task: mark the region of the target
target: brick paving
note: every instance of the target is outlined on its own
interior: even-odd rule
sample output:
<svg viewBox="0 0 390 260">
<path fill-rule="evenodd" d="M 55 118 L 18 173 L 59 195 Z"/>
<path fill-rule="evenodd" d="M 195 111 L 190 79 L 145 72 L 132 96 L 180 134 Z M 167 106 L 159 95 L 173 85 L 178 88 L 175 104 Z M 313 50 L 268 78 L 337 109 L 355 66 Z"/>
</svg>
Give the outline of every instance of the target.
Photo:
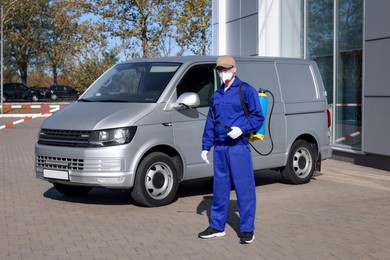
<svg viewBox="0 0 390 260">
<path fill-rule="evenodd" d="M 237 234 L 239 223 L 236 199 L 233 191 L 225 237 L 208 240 L 197 239 L 198 233 L 207 227 L 209 210 L 212 196 L 211 181 L 198 181 L 181 185 L 176 202 L 167 206 L 156 208 L 146 208 L 135 206 L 127 191 L 119 190 L 95 189 L 85 198 L 69 198 L 61 195 L 48 183 L 35 178 L 33 148 L 42 118 L 38 118 L 0 131 L 0 259 L 390 259 L 390 173 L 334 160 L 325 161 L 322 169 L 309 184 L 296 186 L 283 184 L 278 173 L 266 171 L 256 173 L 257 193 L 256 240 L 251 245 L 240 245 Z M 0 118 L 0 126 L 10 119 Z"/>
</svg>

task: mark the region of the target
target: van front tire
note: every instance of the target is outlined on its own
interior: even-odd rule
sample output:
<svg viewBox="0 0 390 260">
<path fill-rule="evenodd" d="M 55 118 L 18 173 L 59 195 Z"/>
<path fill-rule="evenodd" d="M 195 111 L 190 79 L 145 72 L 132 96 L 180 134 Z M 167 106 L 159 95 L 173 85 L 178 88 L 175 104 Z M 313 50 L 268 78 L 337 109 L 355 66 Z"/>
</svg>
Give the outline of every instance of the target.
<svg viewBox="0 0 390 260">
<path fill-rule="evenodd" d="M 294 184 L 304 184 L 310 182 L 311 179 L 314 173 L 315 167 L 315 156 L 314 151 L 310 144 L 303 140 L 297 140 L 292 146 L 289 153 L 286 167 L 281 171 L 282 177 L 287 183 Z"/>
<path fill-rule="evenodd" d="M 172 202 L 176 194 L 178 187 L 178 173 L 177 168 L 172 158 L 165 154 L 160 152 L 153 152 L 145 157 L 141 162 L 137 170 L 133 189 L 131 195 L 136 203 L 142 206 L 153 207 L 166 205 Z"/>
</svg>

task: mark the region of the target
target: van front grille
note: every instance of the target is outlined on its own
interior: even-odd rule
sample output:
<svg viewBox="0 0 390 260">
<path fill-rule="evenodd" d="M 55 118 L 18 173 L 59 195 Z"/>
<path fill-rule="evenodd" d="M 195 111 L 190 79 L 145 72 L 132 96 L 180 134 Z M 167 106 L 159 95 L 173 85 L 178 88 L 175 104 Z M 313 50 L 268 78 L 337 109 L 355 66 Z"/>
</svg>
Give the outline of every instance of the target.
<svg viewBox="0 0 390 260">
<path fill-rule="evenodd" d="M 124 162 L 123 158 L 94 158 L 82 159 L 61 157 L 57 157 L 36 155 L 35 161 L 36 167 L 41 169 L 62 170 L 78 171 L 91 172 L 118 172 L 123 171 L 124 166 Z"/>
<path fill-rule="evenodd" d="M 47 169 L 64 170 L 82 171 L 84 168 L 84 160 L 82 159 L 63 158 L 57 157 L 41 156 L 37 156 L 36 159 L 36 166 L 39 167 Z"/>
<path fill-rule="evenodd" d="M 41 129 L 38 142 L 40 144 L 57 146 L 78 147 L 86 147 L 90 144 L 88 142 L 91 132 L 92 131 L 85 131 L 63 130 Z"/>
</svg>

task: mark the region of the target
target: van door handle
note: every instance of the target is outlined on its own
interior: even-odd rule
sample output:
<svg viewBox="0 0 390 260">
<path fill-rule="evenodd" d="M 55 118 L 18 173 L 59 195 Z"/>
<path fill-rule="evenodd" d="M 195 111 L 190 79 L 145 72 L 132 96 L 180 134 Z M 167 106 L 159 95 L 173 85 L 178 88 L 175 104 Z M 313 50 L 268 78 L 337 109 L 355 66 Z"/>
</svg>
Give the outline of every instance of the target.
<svg viewBox="0 0 390 260">
<path fill-rule="evenodd" d="M 162 123 L 162 125 L 167 126 L 172 126 L 172 123 L 170 122 L 164 122 L 166 123 Z"/>
</svg>

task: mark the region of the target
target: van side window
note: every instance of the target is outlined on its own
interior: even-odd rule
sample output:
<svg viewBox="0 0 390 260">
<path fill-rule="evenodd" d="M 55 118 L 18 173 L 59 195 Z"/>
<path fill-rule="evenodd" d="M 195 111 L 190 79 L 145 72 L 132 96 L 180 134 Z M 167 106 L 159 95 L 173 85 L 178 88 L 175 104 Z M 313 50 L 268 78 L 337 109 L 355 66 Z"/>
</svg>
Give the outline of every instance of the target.
<svg viewBox="0 0 390 260">
<path fill-rule="evenodd" d="M 200 103 L 199 107 L 205 107 L 209 106 L 210 99 L 215 90 L 218 83 L 217 81 L 218 77 L 216 76 L 214 68 L 216 66 L 213 64 L 208 64 L 206 65 L 198 65 L 191 68 L 184 76 L 177 86 L 176 90 L 177 94 L 177 97 L 186 92 L 193 92 L 197 93 L 200 99 Z"/>
</svg>

